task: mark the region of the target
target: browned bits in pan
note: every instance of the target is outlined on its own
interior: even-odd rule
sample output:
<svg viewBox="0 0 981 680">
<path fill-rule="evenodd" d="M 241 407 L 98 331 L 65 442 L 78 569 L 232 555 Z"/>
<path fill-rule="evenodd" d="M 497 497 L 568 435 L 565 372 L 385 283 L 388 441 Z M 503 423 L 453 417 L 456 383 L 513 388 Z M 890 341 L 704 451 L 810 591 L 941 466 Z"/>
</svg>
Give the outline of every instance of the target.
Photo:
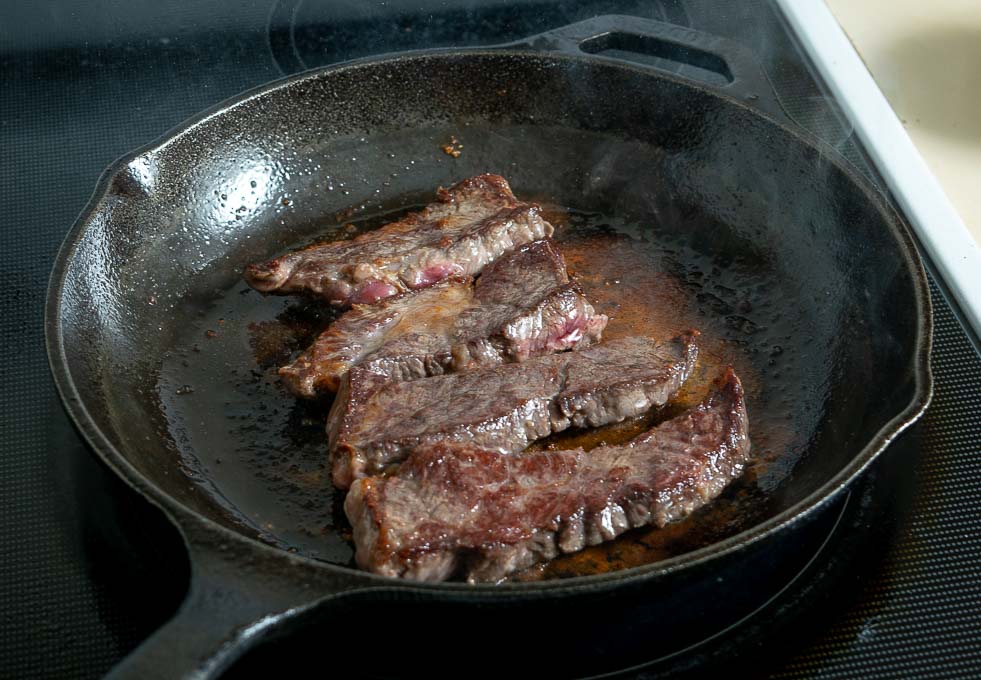
<svg viewBox="0 0 981 680">
<path fill-rule="evenodd" d="M 462 154 L 463 145 L 455 136 L 451 136 L 449 143 L 441 147 L 444 153 L 454 158 L 458 158 Z"/>
</svg>

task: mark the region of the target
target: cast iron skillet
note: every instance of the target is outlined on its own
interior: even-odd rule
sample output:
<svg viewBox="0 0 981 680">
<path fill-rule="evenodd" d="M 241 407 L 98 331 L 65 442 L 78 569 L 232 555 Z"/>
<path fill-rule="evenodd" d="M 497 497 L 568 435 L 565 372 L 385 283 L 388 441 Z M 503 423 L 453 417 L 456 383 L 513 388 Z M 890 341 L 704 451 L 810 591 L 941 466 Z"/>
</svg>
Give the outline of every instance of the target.
<svg viewBox="0 0 981 680">
<path fill-rule="evenodd" d="M 58 389 L 77 427 L 107 465 L 172 519 L 184 536 L 193 566 L 190 592 L 178 614 L 114 670 L 123 677 L 213 677 L 259 639 L 326 615 L 350 621 L 350 641 L 324 640 L 325 654 L 363 655 L 368 675 L 433 670 L 488 675 L 515 667 L 510 650 L 527 646 L 551 676 L 623 667 L 687 645 L 746 612 L 772 587 L 767 578 L 796 552 L 795 535 L 850 484 L 929 404 L 931 315 L 926 279 L 907 228 L 884 200 L 831 151 L 786 122 L 757 65 L 730 44 L 688 30 L 624 17 L 603 17 L 501 48 L 403 54 L 308 72 L 228 101 L 110 168 L 63 246 L 51 279 L 46 314 L 48 351 Z M 645 267 L 663 273 L 684 308 L 673 320 L 698 322 L 707 340 L 706 363 L 733 360 L 750 388 L 750 418 L 758 464 L 710 516 L 713 532 L 672 532 L 649 564 L 576 577 L 576 563 L 561 578 L 487 585 L 401 583 L 359 572 L 334 524 L 316 407 L 294 407 L 275 379 L 277 332 L 317 319 L 317 310 L 247 291 L 239 278 L 244 265 L 337 230 L 359 216 L 426 200 L 436 187 L 479 172 L 503 173 L 519 195 L 570 208 L 569 221 L 592 228 L 565 234 L 588 252 L 591 235 L 602 232 L 627 245 L 617 285 L 632 283 Z M 672 56 L 710 85 L 616 57 Z M 455 134 L 466 146 L 456 160 L 439 150 Z"/>
</svg>

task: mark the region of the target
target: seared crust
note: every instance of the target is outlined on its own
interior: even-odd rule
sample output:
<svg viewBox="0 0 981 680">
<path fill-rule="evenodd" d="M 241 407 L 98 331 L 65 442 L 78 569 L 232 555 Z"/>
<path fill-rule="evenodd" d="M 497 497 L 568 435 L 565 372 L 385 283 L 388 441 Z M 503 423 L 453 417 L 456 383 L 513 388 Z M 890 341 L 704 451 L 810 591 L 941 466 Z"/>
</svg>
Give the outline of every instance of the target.
<svg viewBox="0 0 981 680">
<path fill-rule="evenodd" d="M 356 305 L 338 319 L 306 350 L 279 372 L 288 388 L 300 397 L 312 398 L 325 391 L 336 391 L 342 378 L 351 367 L 359 364 L 398 382 L 499 363 L 524 361 L 528 358 L 598 342 L 609 319 L 596 313 L 576 283 L 570 283 L 563 258 L 549 238 L 514 248 L 485 269 L 473 287 L 468 280 L 448 280 L 423 290 L 401 294 L 372 305 Z"/>
<path fill-rule="evenodd" d="M 692 330 L 667 343 L 641 337 L 619 339 L 572 352 L 534 358 L 519 364 L 508 364 L 402 383 L 391 383 L 366 369 L 354 367 L 343 384 L 328 421 L 334 485 L 346 489 L 356 477 L 378 474 L 389 465 L 403 461 L 414 448 L 442 441 L 464 442 L 506 453 L 520 452 L 532 442 L 573 426 L 597 426 L 624 420 L 667 402 L 690 375 L 697 357 L 696 332 Z"/>
<path fill-rule="evenodd" d="M 339 307 L 355 304 L 371 304 L 404 292 L 428 287 L 451 276 L 463 277 L 474 276 L 503 253 L 521 244 L 551 236 L 553 227 L 541 217 L 539 206 L 517 201 L 504 177 L 486 174 L 467 179 L 437 193 L 437 201 L 422 210 L 350 240 L 336 241 L 285 254 L 268 262 L 251 264 L 246 268 L 245 278 L 252 287 L 265 293 L 313 295 Z"/>
<path fill-rule="evenodd" d="M 353 484 L 344 506 L 354 529 L 358 565 L 382 575 L 435 582 L 460 575 L 471 581 L 496 581 L 535 563 L 609 540 L 629 529 L 652 524 L 658 526 L 684 518 L 718 496 L 727 485 L 741 474 L 751 452 L 743 388 L 730 367 L 719 381 L 717 391 L 699 405 L 620 446 L 507 455 L 468 444 L 440 443 L 416 449 L 394 476 L 362 479 Z"/>
</svg>

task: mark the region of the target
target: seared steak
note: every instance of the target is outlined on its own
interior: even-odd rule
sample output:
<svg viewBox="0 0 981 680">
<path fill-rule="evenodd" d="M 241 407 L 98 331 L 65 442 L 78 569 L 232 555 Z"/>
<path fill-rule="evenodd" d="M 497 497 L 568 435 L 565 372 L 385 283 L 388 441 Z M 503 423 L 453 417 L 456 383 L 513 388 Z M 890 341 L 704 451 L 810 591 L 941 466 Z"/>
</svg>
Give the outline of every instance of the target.
<svg viewBox="0 0 981 680">
<path fill-rule="evenodd" d="M 700 405 L 656 427 L 623 446 L 506 455 L 470 444 L 442 443 L 415 450 L 394 476 L 364 478 L 354 483 L 345 501 L 345 511 L 353 526 L 358 565 L 379 574 L 423 581 L 440 581 L 460 575 L 470 581 L 495 581 L 532 564 L 612 539 L 631 528 L 653 524 L 660 526 L 687 516 L 720 494 L 726 485 L 741 474 L 750 452 L 747 417 L 741 384 L 730 368 L 715 393 Z"/>
<path fill-rule="evenodd" d="M 524 361 L 535 356 L 587 345 L 599 340 L 609 319 L 604 315 L 598 315 L 586 299 L 579 285 L 569 280 L 564 259 L 551 240 L 544 240 L 520 247 L 510 256 L 503 257 L 485 270 L 478 279 L 475 288 L 475 305 L 463 312 L 455 327 L 452 348 L 452 367 L 457 371 L 481 365 Z"/>
<path fill-rule="evenodd" d="M 333 479 L 336 486 L 346 489 L 354 479 L 379 473 L 389 465 L 404 460 L 414 448 L 444 441 L 465 442 L 506 453 L 520 452 L 532 442 L 570 427 L 595 427 L 635 416 L 664 403 L 679 389 L 692 370 L 697 354 L 693 331 L 665 343 L 642 337 L 626 338 L 567 353 L 537 357 L 518 364 L 506 364 L 397 384 L 362 367 L 354 367 L 343 382 L 328 419 L 328 435 L 333 458 Z"/>
<path fill-rule="evenodd" d="M 445 373 L 450 361 L 449 335 L 462 312 L 473 305 L 473 287 L 469 281 L 448 280 L 420 291 L 401 294 L 372 305 L 356 305 L 337 319 L 312 344 L 291 363 L 278 370 L 288 388 L 299 396 L 311 398 L 325 391 L 336 391 L 342 378 L 352 366 L 362 363 L 368 358 L 374 359 L 372 369 L 394 380 L 404 380 Z"/>
<path fill-rule="evenodd" d="M 524 360 L 531 357 L 598 341 L 608 317 L 596 314 L 576 283 L 570 283 L 563 258 L 550 240 L 541 240 L 515 248 L 487 267 L 472 287 L 467 281 L 448 280 L 417 292 L 404 293 L 372 305 L 357 305 L 337 319 L 305 352 L 279 371 L 287 386 L 299 396 L 312 397 L 323 391 L 336 391 L 343 375 L 357 363 L 398 382 L 490 364 Z"/>
<path fill-rule="evenodd" d="M 251 286 L 263 292 L 281 294 L 302 293 L 321 297 L 333 305 L 343 307 L 356 303 L 373 303 L 406 291 L 428 287 L 451 276 L 474 276 L 503 253 L 520 244 L 550 236 L 554 228 L 540 216 L 538 206 L 517 201 L 504 177 L 488 174 L 466 179 L 448 189 L 439 190 L 436 202 L 397 221 L 349 240 L 326 243 L 290 253 L 265 263 L 249 265 L 244 276 Z"/>
</svg>

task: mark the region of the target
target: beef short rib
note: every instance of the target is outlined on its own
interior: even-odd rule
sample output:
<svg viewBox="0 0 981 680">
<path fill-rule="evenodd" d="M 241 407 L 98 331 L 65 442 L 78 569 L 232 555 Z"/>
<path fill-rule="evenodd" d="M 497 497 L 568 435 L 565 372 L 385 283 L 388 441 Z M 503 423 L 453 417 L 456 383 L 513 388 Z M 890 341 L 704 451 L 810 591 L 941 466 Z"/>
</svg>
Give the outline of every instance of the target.
<svg viewBox="0 0 981 680">
<path fill-rule="evenodd" d="M 520 362 L 536 356 L 588 345 L 599 340 L 608 320 L 607 316 L 596 314 L 577 283 L 570 282 L 564 259 L 551 240 L 546 239 L 523 246 L 486 268 L 477 281 L 475 288 L 475 305 L 463 312 L 455 327 L 452 348 L 452 366 L 455 371 L 504 362 Z"/>
<path fill-rule="evenodd" d="M 378 574 L 423 581 L 440 581 L 459 576 L 471 581 L 496 581 L 535 563 L 613 539 L 626 530 L 651 524 L 660 526 L 687 516 L 719 495 L 725 486 L 740 475 L 749 455 L 748 423 L 741 384 L 730 368 L 715 393 L 696 407 L 652 429 L 625 445 L 573 450 L 525 453 L 512 456 L 466 444 L 443 443 L 416 450 L 394 476 L 364 478 L 354 483 L 343 506 L 354 529 L 357 564 Z"/>
<path fill-rule="evenodd" d="M 355 303 L 373 303 L 409 290 L 425 288 L 452 276 L 474 276 L 503 253 L 518 245 L 550 236 L 554 228 L 539 215 L 539 206 L 517 201 L 504 177 L 487 174 L 463 180 L 450 188 L 439 190 L 436 202 L 395 222 L 348 240 L 330 242 L 293 252 L 264 263 L 250 264 L 244 276 L 253 288 L 266 293 L 284 294 L 301 293 L 319 297 L 338 307 L 345 307 Z"/>
<path fill-rule="evenodd" d="M 534 358 L 519 364 L 507 364 L 396 384 L 368 370 L 355 366 L 343 382 L 327 421 L 334 484 L 346 489 L 354 479 L 379 473 L 391 464 L 403 461 L 414 448 L 440 442 L 465 442 L 504 453 L 520 452 L 533 442 L 569 427 L 594 427 L 625 420 L 668 402 L 691 373 L 697 354 L 694 330 L 665 343 L 642 337 L 624 338 L 571 352 Z"/>
<path fill-rule="evenodd" d="M 339 318 L 305 351 L 279 372 L 287 386 L 298 396 L 312 398 L 325 391 L 336 391 L 342 377 L 356 364 L 399 382 L 487 365 L 517 361 L 598 341 L 608 317 L 596 314 L 576 283 L 570 283 L 563 257 L 548 239 L 520 246 L 486 267 L 473 287 L 468 281 L 449 280 L 420 291 L 404 293 L 372 305 L 357 305 Z"/>
<path fill-rule="evenodd" d="M 322 393 L 337 390 L 341 380 L 352 367 L 373 358 L 371 369 L 398 381 L 445 373 L 450 363 L 450 353 L 448 337 L 462 312 L 473 305 L 473 287 L 469 281 L 446 280 L 424 290 L 400 294 L 373 305 L 356 305 L 333 322 L 314 342 L 291 363 L 279 369 L 279 374 L 290 391 L 301 397 L 312 398 Z"/>
</svg>

